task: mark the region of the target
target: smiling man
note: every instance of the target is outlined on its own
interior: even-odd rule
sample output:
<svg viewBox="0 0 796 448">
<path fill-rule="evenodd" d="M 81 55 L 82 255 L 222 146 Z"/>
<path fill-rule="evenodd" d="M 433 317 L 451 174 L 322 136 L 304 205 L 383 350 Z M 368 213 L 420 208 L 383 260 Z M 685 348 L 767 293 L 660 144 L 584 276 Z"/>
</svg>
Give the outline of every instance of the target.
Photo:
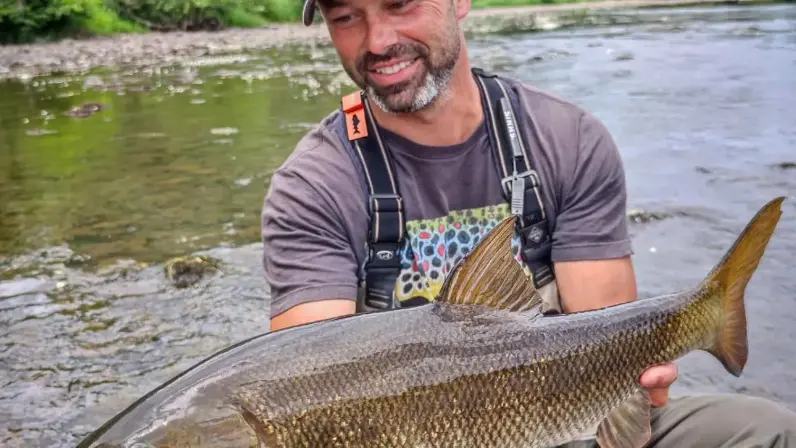
<svg viewBox="0 0 796 448">
<path fill-rule="evenodd" d="M 608 130 L 592 114 L 567 101 L 510 77 L 493 75 L 471 67 L 460 23 L 472 7 L 468 0 L 317 0 L 307 0 L 304 9 L 304 25 L 310 25 L 319 8 L 344 70 L 362 90 L 341 98 L 341 110 L 334 111 L 300 141 L 292 154 L 274 174 L 261 216 L 265 275 L 271 291 L 271 330 L 369 310 L 412 306 L 433 300 L 450 268 L 473 248 L 502 218 L 514 213 L 521 218 L 514 244 L 515 255 L 542 294 L 546 313 L 594 309 L 636 299 L 637 293 L 627 226 L 625 177 L 620 155 Z M 653 446 L 784 446 L 795 443 L 796 415 L 768 401 L 737 395 L 668 399 L 668 389 L 677 376 L 677 367 L 669 365 L 650 368 L 638 381 L 649 389 L 653 406 Z"/>
<path fill-rule="evenodd" d="M 409 113 L 421 111 L 447 91 L 461 54 L 462 43 L 457 32 L 458 18 L 455 10 L 448 8 L 444 9 L 412 0 L 392 3 L 387 7 L 394 12 L 389 20 L 401 21 L 376 30 L 378 34 L 374 36 L 373 32 L 362 28 L 363 24 L 367 25 L 368 20 L 362 21 L 359 11 L 343 0 L 333 0 L 321 4 L 328 13 L 329 32 L 337 32 L 333 39 L 344 68 L 353 81 L 367 92 L 369 97 L 383 110 L 395 113 Z M 312 20 L 315 9 L 315 0 L 305 2 L 304 21 L 308 25 Z M 396 33 L 405 33 L 408 39 L 396 39 Z M 422 42 L 434 41 L 437 45 L 429 46 Z M 377 3 L 369 6 L 382 9 L 383 5 Z"/>
</svg>

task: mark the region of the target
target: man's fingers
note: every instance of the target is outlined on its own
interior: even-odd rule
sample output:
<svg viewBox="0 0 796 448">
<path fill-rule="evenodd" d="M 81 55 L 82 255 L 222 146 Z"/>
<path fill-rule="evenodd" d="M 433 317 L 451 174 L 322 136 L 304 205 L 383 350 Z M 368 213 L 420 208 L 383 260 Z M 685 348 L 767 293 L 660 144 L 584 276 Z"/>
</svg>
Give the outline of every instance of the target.
<svg viewBox="0 0 796 448">
<path fill-rule="evenodd" d="M 649 368 L 643 372 L 639 379 L 639 383 L 646 388 L 650 389 L 667 388 L 677 379 L 679 373 L 676 364 L 666 364 L 664 365 L 654 366 Z"/>
<path fill-rule="evenodd" d="M 668 388 L 658 388 L 654 389 L 649 389 L 649 393 L 650 401 L 652 407 L 661 407 L 665 406 L 668 400 L 669 391 Z"/>
<path fill-rule="evenodd" d="M 656 407 L 660 407 L 665 406 L 668 401 L 670 385 L 676 381 L 679 374 L 676 364 L 669 364 L 654 366 L 649 368 L 643 372 L 639 379 L 640 385 L 648 390 L 650 398 L 651 406 Z"/>
</svg>

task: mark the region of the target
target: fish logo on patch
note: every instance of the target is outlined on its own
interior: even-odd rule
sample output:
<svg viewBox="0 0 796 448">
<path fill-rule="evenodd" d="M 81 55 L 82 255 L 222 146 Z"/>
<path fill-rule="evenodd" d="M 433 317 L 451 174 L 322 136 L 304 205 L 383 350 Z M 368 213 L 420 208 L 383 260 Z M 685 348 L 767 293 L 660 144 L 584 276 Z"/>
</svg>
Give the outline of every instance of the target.
<svg viewBox="0 0 796 448">
<path fill-rule="evenodd" d="M 360 121 L 357 115 L 354 115 L 352 119 L 353 131 L 354 134 L 358 134 L 360 133 L 358 124 L 359 126 Z"/>
</svg>

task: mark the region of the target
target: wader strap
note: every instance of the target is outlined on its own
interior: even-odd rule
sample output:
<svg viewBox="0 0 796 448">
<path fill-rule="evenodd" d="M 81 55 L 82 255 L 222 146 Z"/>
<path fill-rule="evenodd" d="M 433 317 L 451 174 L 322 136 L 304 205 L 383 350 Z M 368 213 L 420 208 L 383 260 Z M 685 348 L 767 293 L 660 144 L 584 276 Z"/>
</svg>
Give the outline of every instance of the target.
<svg viewBox="0 0 796 448">
<path fill-rule="evenodd" d="M 393 167 L 372 116 L 370 109 L 361 91 L 357 91 L 345 96 L 342 101 L 347 137 L 361 163 L 368 189 L 369 230 L 367 238 L 368 248 L 367 257 L 364 268 L 364 297 L 357 301 L 358 311 L 391 309 L 399 306 L 394 298 L 395 282 L 400 272 L 401 265 L 398 253 L 403 243 L 405 234 L 403 201 L 399 193 Z"/>
<path fill-rule="evenodd" d="M 367 257 L 364 268 L 364 294 L 357 300 L 357 311 L 393 309 L 401 306 L 394 298 L 395 281 L 400 273 L 400 260 L 398 254 L 405 238 L 403 202 L 399 192 L 392 164 L 363 93 L 359 90 L 344 97 L 342 103 L 345 125 L 345 135 L 362 167 L 368 191 L 370 214 Z M 518 216 L 518 232 L 520 236 L 522 258 L 532 272 L 532 281 L 544 298 L 543 310 L 561 311 L 550 257 L 552 244 L 547 220 L 539 190 L 540 186 L 538 174 L 531 167 L 529 153 L 517 128 L 515 114 L 506 89 L 497 77 L 478 68 L 473 68 L 481 92 L 491 144 L 496 148 L 495 155 L 499 166 L 503 196 L 511 205 L 511 213 Z"/>
<path fill-rule="evenodd" d="M 539 190 L 540 186 L 538 173 L 530 167 L 529 154 L 517 127 L 516 117 L 504 85 L 495 76 L 479 68 L 473 68 L 487 113 L 487 122 L 492 143 L 497 150 L 498 165 L 501 171 L 503 196 L 511 204 L 511 214 L 518 216 L 518 231 L 521 241 L 521 256 L 531 271 L 535 288 L 540 289 L 554 280 L 554 274 L 550 257 L 552 245 L 550 231 Z"/>
</svg>

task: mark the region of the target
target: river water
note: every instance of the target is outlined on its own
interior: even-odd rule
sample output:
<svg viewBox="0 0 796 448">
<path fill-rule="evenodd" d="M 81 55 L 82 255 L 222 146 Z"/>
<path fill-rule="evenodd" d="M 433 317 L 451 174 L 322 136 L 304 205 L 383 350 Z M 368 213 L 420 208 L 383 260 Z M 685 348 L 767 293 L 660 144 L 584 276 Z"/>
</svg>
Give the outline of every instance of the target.
<svg viewBox="0 0 796 448">
<path fill-rule="evenodd" d="M 145 392 L 218 349 L 268 329 L 268 296 L 260 274 L 259 211 L 270 176 L 308 127 L 338 105 L 339 97 L 351 88 L 330 47 L 298 46 L 283 50 L 200 58 L 185 66 L 99 71 L 71 76 L 37 78 L 0 84 L 0 417 L 0 446 L 68 446 Z M 712 267 L 758 208 L 777 195 L 796 195 L 796 4 L 759 7 L 669 9 L 619 14 L 600 27 L 558 29 L 542 33 L 507 33 L 472 37 L 469 48 L 475 65 L 513 75 L 592 110 L 611 129 L 626 162 L 630 207 L 663 214 L 666 219 L 633 224 L 636 269 L 642 297 L 666 293 L 693 286 Z M 749 288 L 750 360 L 742 378 L 733 378 L 709 355 L 695 352 L 684 359 L 675 393 L 736 391 L 771 398 L 796 410 L 796 325 L 796 281 L 791 263 L 796 249 L 796 199 L 786 201 L 781 223 Z M 188 289 L 176 289 L 165 280 L 162 265 L 169 257 L 203 251 L 229 264 L 229 268 Z M 100 102 L 104 109 L 85 117 L 66 116 L 70 108 Z"/>
</svg>

